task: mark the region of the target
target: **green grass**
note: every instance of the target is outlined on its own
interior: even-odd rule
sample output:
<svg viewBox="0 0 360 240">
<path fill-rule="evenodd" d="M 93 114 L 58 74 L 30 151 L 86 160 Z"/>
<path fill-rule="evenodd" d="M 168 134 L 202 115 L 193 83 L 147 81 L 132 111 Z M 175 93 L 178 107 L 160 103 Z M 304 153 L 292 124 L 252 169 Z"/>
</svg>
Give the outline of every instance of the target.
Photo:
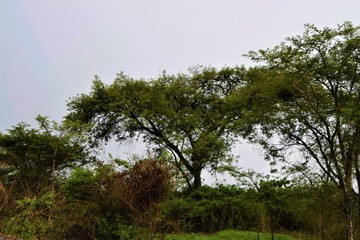
<svg viewBox="0 0 360 240">
<path fill-rule="evenodd" d="M 269 233 L 259 233 L 259 239 L 256 232 L 239 231 L 233 230 L 225 230 L 214 234 L 209 235 L 201 234 L 197 234 L 193 233 L 189 234 L 176 234 L 178 235 L 173 234 L 166 237 L 166 240 L 259 240 L 271 240 L 271 234 Z M 277 240 L 298 240 L 290 236 L 283 234 L 275 234 L 274 239 Z"/>
</svg>

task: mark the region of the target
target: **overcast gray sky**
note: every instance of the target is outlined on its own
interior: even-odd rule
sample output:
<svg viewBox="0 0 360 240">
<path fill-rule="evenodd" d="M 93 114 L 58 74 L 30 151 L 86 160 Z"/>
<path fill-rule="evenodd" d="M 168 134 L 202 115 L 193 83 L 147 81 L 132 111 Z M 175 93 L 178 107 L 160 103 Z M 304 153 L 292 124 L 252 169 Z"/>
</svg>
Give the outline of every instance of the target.
<svg viewBox="0 0 360 240">
<path fill-rule="evenodd" d="M 251 50 L 263 49 L 280 43 L 287 37 L 302 34 L 304 23 L 312 23 L 319 27 L 335 27 L 345 21 L 350 21 L 356 25 L 360 25 L 360 0 L 251 0 L 246 1 L 236 0 L 118 0 L 114 1 L 76 0 L 0 0 L 0 132 L 22 121 L 33 124 L 36 114 L 46 115 L 59 122 L 66 113 L 66 101 L 77 94 L 89 92 L 92 80 L 96 74 L 106 83 L 111 83 L 117 73 L 122 71 L 134 77 L 155 78 L 163 69 L 171 73 L 186 72 L 188 67 L 196 64 L 211 65 L 217 67 L 250 64 L 242 55 Z M 256 155 L 251 147 L 239 147 L 236 152 L 240 152 L 245 166 L 263 168 L 265 164 L 251 160 Z"/>
</svg>

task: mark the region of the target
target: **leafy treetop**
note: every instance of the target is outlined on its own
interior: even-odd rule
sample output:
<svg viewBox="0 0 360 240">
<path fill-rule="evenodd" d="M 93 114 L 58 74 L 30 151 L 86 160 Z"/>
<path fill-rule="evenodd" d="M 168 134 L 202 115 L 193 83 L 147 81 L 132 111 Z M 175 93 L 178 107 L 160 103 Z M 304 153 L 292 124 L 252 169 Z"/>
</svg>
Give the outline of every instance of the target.
<svg viewBox="0 0 360 240">
<path fill-rule="evenodd" d="M 232 133 L 235 121 L 240 116 L 228 99 L 230 95 L 243 86 L 245 69 L 241 67 L 230 68 L 226 67 L 219 70 L 211 67 L 197 67 L 190 70 L 190 74 L 183 74 L 171 75 L 164 73 L 156 79 L 150 80 L 136 80 L 120 73 L 111 85 L 106 85 L 97 78 L 93 81 L 92 93 L 79 95 L 71 100 L 68 105 L 71 112 L 67 115 L 68 119 L 91 125 L 90 132 L 95 143 L 103 140 L 107 141 L 113 136 L 120 141 L 137 136 L 142 136 L 146 142 L 157 145 L 160 152 L 166 149 L 172 153 L 174 162 L 185 178 L 189 188 L 198 188 L 201 184 L 201 172 L 206 166 L 215 169 L 222 162 L 231 161 L 228 154 L 232 141 Z"/>
</svg>

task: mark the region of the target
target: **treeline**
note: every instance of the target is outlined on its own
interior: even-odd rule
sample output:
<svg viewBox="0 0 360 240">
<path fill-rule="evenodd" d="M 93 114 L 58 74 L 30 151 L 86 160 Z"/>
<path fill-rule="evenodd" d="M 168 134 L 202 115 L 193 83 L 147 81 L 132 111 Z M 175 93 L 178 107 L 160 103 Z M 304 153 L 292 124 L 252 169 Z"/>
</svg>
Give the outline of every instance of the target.
<svg viewBox="0 0 360 240">
<path fill-rule="evenodd" d="M 188 73 L 168 74 L 164 72 L 155 79 L 136 79 L 119 72 L 112 84 L 106 84 L 96 77 L 90 93 L 74 96 L 67 104 L 69 111 L 61 125 L 38 115 L 39 128 L 33 128 L 21 122 L 5 133 L 0 133 L 0 156 L 2 232 L 18 235 L 24 238 L 75 239 L 146 239 L 170 232 L 187 231 L 211 232 L 227 228 L 235 228 L 274 232 L 279 231 L 305 232 L 320 239 L 354 239 L 359 228 L 360 190 L 360 27 L 346 22 L 336 28 L 319 28 L 306 24 L 303 35 L 287 38 L 285 42 L 271 49 L 248 52 L 246 56 L 256 63 L 250 69 L 243 66 L 216 68 L 199 66 L 191 68 Z M 273 176 L 256 178 L 253 173 L 242 173 L 235 167 L 231 149 L 240 137 L 263 147 L 264 157 L 275 168 L 292 175 L 289 179 L 279 179 Z M 97 151 L 110 140 L 127 141 L 132 138 L 141 138 L 152 147 L 148 157 L 131 161 L 112 159 L 113 164 L 106 164 L 98 159 Z M 202 183 L 202 173 L 205 169 L 213 173 L 229 172 L 239 180 L 239 186 L 205 187 Z M 251 181 L 249 187 L 240 187 L 245 178 Z M 302 154 L 296 159 L 288 156 L 291 151 Z"/>
</svg>

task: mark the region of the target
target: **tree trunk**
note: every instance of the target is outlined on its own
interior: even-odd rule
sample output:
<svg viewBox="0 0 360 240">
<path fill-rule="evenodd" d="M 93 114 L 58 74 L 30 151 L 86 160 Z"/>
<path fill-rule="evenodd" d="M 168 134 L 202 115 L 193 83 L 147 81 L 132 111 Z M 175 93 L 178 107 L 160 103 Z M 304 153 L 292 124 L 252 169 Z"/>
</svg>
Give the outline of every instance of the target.
<svg viewBox="0 0 360 240">
<path fill-rule="evenodd" d="M 193 190 L 198 190 L 201 186 L 201 169 L 197 170 L 196 169 L 193 173 L 194 180 L 193 185 Z"/>
<path fill-rule="evenodd" d="M 274 240 L 275 224 L 275 219 L 274 214 L 276 214 L 275 212 L 270 210 L 271 211 L 267 211 L 269 212 L 270 223 L 271 239 L 272 240 Z M 268 206 L 269 209 L 272 206 Z"/>
<path fill-rule="evenodd" d="M 348 240 L 352 240 L 356 239 L 354 237 L 354 231 L 353 220 L 352 213 L 350 214 L 346 217 L 347 219 L 347 238 Z"/>
<path fill-rule="evenodd" d="M 346 224 L 347 240 L 354 240 L 354 225 L 353 212 L 352 195 L 352 191 L 348 189 L 346 189 L 344 193 L 344 206 L 345 210 Z"/>
</svg>

